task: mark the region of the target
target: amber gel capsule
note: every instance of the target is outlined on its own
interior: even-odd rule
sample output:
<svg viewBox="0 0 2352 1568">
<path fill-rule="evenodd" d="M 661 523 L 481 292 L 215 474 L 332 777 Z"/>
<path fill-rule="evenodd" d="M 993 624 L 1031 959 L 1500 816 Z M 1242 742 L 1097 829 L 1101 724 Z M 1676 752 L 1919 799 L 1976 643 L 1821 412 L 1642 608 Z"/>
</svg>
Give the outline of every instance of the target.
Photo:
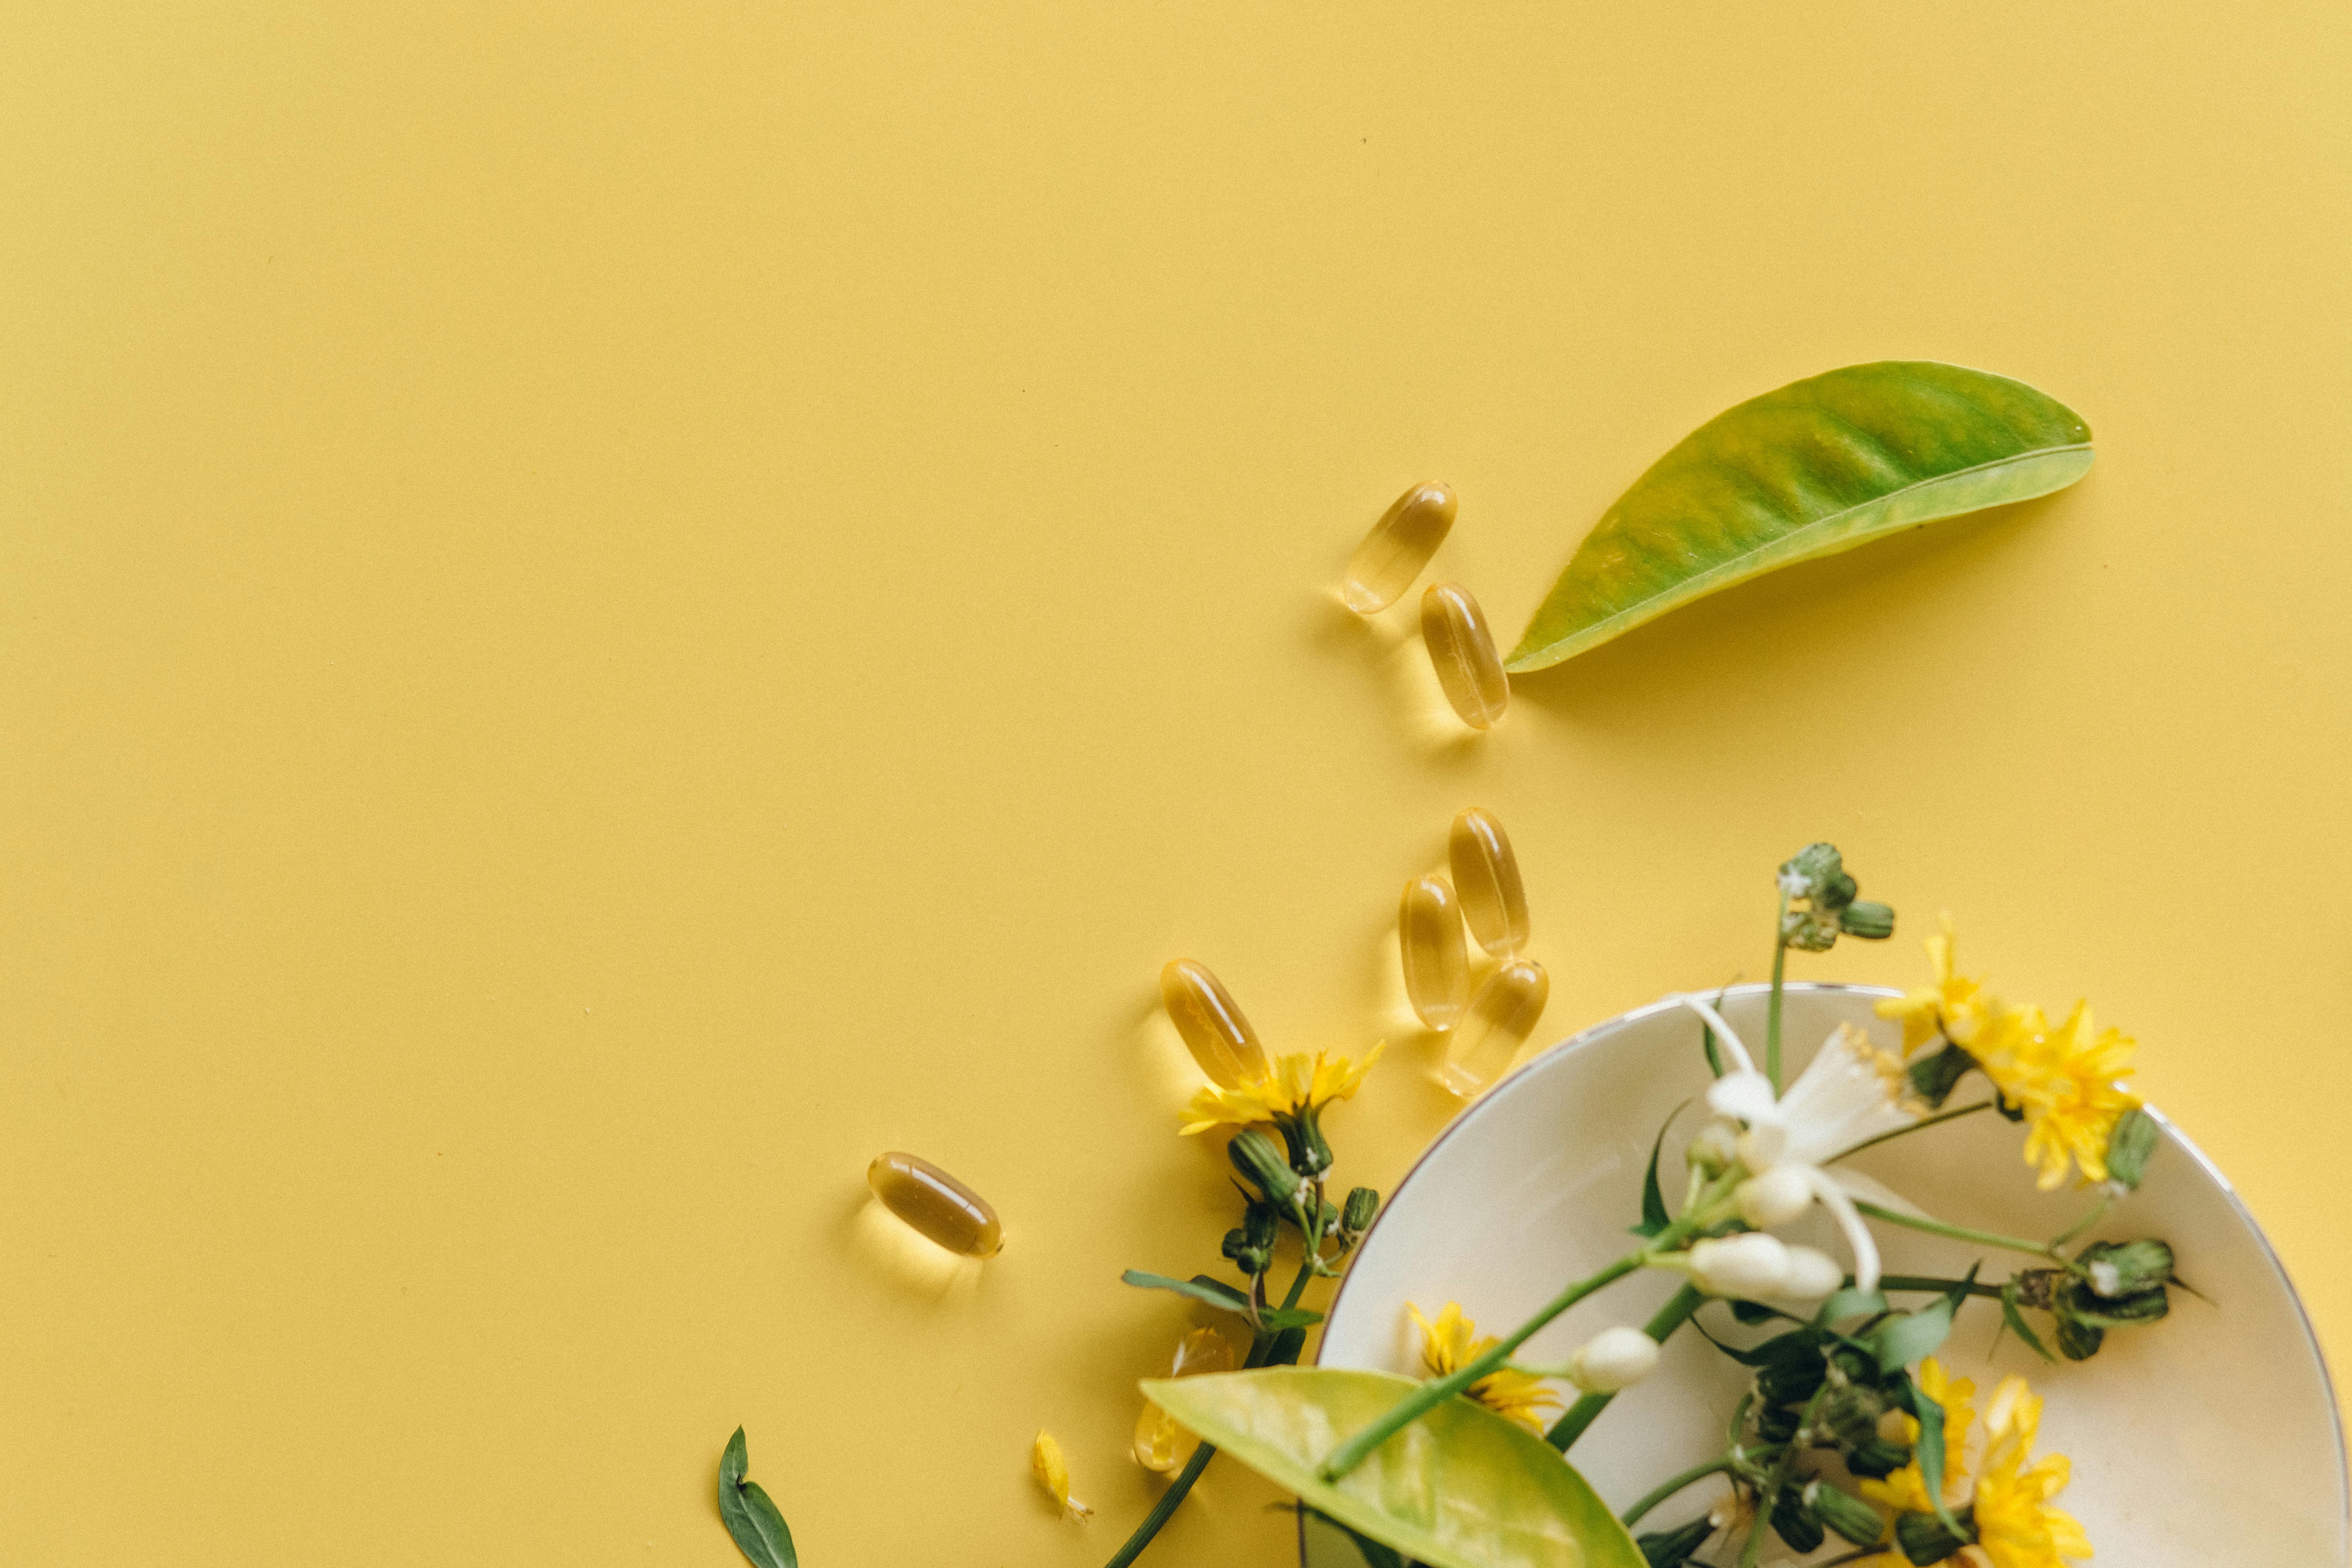
<svg viewBox="0 0 2352 1568">
<path fill-rule="evenodd" d="M 1376 614 L 1395 601 L 1419 575 L 1448 533 L 1456 515 L 1457 500 L 1449 485 L 1426 482 L 1406 490 L 1389 509 L 1351 554 L 1341 586 L 1342 600 L 1349 608 L 1365 615 Z"/>
<path fill-rule="evenodd" d="M 1454 1031 L 1441 1077 L 1447 1088 L 1465 1098 L 1490 1085 L 1507 1071 L 1514 1057 L 1533 1031 L 1549 999 L 1549 977 L 1540 963 L 1520 958 L 1505 963 L 1486 978 L 1471 998 L 1465 1016 Z"/>
<path fill-rule="evenodd" d="M 1400 944 L 1406 994 L 1417 1016 L 1430 1029 L 1443 1031 L 1452 1028 L 1461 1016 L 1469 994 L 1467 951 L 1458 900 L 1451 885 L 1442 877 L 1423 874 L 1404 886 L 1400 912 Z"/>
<path fill-rule="evenodd" d="M 1448 701 L 1465 723 L 1484 731 L 1502 717 L 1510 696 L 1507 678 L 1476 600 L 1457 584 L 1438 584 L 1424 592 L 1421 622 L 1424 643 Z"/>
<path fill-rule="evenodd" d="M 1529 921 L 1520 871 L 1509 840 L 1500 823 L 1486 809 L 1472 807 L 1456 816 L 1449 836 L 1449 863 L 1465 917 L 1472 933 L 1485 950 L 1498 957 L 1507 957 L 1524 945 L 1529 933 Z"/>
<path fill-rule="evenodd" d="M 945 1249 L 978 1259 L 995 1256 L 1003 1243 L 1001 1223 L 992 1205 L 956 1178 L 919 1157 L 901 1152 L 887 1152 L 874 1159 L 866 1173 L 869 1185 L 877 1198 L 911 1228 Z"/>
<path fill-rule="evenodd" d="M 1199 1445 L 1198 1437 L 1181 1426 L 1156 1405 L 1147 1402 L 1139 1414 L 1133 1435 L 1132 1450 L 1137 1462 L 1148 1469 L 1161 1474 L 1174 1473 L 1189 1460 Z M 1192 1329 L 1180 1343 L 1172 1361 L 1170 1376 L 1177 1377 L 1235 1370 L 1240 1365 L 1233 1343 L 1213 1328 Z"/>
<path fill-rule="evenodd" d="M 1230 1089 L 1265 1079 L 1271 1072 L 1270 1063 L 1254 1030 L 1221 982 L 1203 965 L 1191 959 L 1177 959 L 1164 966 L 1160 984 L 1165 1010 L 1202 1071 L 1217 1085 Z"/>
</svg>

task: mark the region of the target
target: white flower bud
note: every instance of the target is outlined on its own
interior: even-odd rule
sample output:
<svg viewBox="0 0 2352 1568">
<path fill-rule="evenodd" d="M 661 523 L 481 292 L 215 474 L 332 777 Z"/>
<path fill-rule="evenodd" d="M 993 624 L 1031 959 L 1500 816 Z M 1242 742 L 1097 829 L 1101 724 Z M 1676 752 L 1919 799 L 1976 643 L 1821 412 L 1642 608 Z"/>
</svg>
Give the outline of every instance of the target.
<svg viewBox="0 0 2352 1568">
<path fill-rule="evenodd" d="M 1843 1268 L 1830 1256 L 1813 1247 L 1796 1246 L 1788 1248 L 1790 1267 L 1788 1281 L 1780 1294 L 1783 1300 L 1794 1301 L 1816 1301 L 1825 1299 L 1843 1287 L 1845 1276 Z"/>
<path fill-rule="evenodd" d="M 1814 1202 L 1814 1193 L 1802 1169 L 1782 1166 L 1749 1179 L 1737 1187 L 1734 1195 L 1738 1213 L 1747 1224 L 1758 1229 L 1767 1229 L 1790 1223 L 1803 1215 Z"/>
<path fill-rule="evenodd" d="M 1785 1294 L 1792 1268 L 1788 1247 L 1777 1238 L 1758 1231 L 1700 1241 L 1688 1253 L 1693 1280 L 1707 1294 L 1745 1299 L 1771 1298 Z"/>
<path fill-rule="evenodd" d="M 1621 1325 L 1602 1331 L 1579 1349 L 1570 1359 L 1570 1379 L 1583 1391 L 1597 1394 L 1614 1394 L 1645 1378 L 1659 1364 L 1659 1345 L 1641 1330 Z"/>
<path fill-rule="evenodd" d="M 1703 1127 L 1685 1150 L 1685 1163 L 1709 1175 L 1717 1174 L 1728 1167 L 1738 1156 L 1738 1129 L 1726 1121 L 1712 1121 Z"/>
</svg>

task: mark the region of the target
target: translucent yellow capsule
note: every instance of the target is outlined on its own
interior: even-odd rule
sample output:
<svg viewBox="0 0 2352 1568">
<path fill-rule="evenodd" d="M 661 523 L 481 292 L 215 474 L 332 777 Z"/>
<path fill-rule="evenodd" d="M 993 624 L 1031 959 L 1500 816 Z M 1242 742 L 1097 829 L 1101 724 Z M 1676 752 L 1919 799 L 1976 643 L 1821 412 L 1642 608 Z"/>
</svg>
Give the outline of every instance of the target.
<svg viewBox="0 0 2352 1568">
<path fill-rule="evenodd" d="M 1457 584 L 1437 584 L 1424 591 L 1421 620 L 1424 643 L 1447 700 L 1465 723 L 1481 731 L 1490 728 L 1504 713 L 1510 694 L 1507 678 L 1481 610 L 1474 597 Z"/>
<path fill-rule="evenodd" d="M 1453 1027 L 1461 1016 L 1469 994 L 1467 952 L 1459 904 L 1453 888 L 1443 877 L 1423 874 L 1404 885 L 1398 926 L 1406 994 L 1416 1014 L 1430 1029 L 1444 1031 Z"/>
<path fill-rule="evenodd" d="M 1549 977 L 1539 963 L 1519 958 L 1506 963 L 1487 977 L 1473 995 L 1462 1022 L 1454 1029 L 1441 1077 L 1447 1088 L 1466 1099 L 1501 1077 L 1534 1029 L 1549 999 Z"/>
<path fill-rule="evenodd" d="M 1456 515 L 1457 500 L 1450 487 L 1442 483 L 1424 483 L 1407 489 L 1387 510 L 1350 556 L 1341 585 L 1341 599 L 1350 608 L 1363 615 L 1376 614 L 1395 601 L 1419 575 L 1448 533 Z"/>
<path fill-rule="evenodd" d="M 1266 1079 L 1272 1067 L 1254 1030 L 1221 982 L 1203 965 L 1191 959 L 1177 959 L 1165 965 L 1160 981 L 1165 1010 L 1202 1071 L 1218 1086 L 1233 1089 Z"/>
<path fill-rule="evenodd" d="M 1133 1436 L 1133 1454 L 1138 1463 L 1154 1472 L 1167 1474 L 1181 1468 L 1200 1445 L 1198 1437 L 1178 1424 L 1157 1405 L 1147 1402 L 1139 1415 Z M 1213 1327 L 1192 1330 L 1180 1343 L 1174 1355 L 1170 1375 L 1175 1377 L 1235 1370 L 1241 1363 L 1233 1343 Z"/>
<path fill-rule="evenodd" d="M 1523 947 L 1529 934 L 1529 920 L 1521 876 L 1512 846 L 1499 821 L 1485 809 L 1473 807 L 1461 813 L 1452 825 L 1448 846 L 1450 866 L 1465 918 L 1472 933 L 1486 952 L 1505 958 Z"/>
<path fill-rule="evenodd" d="M 875 1158 L 867 1171 L 868 1184 L 877 1198 L 908 1226 L 945 1249 L 978 1259 L 995 1256 L 1003 1244 L 1001 1222 L 992 1205 L 963 1184 L 924 1159 L 902 1152 L 887 1152 Z"/>
</svg>

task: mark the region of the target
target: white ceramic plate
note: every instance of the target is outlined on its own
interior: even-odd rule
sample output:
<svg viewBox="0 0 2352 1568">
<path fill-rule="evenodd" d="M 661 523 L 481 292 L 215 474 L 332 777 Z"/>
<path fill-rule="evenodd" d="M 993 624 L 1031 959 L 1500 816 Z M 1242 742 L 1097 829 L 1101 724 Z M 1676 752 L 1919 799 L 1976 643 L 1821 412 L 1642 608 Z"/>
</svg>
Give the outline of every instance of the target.
<svg viewBox="0 0 2352 1568">
<path fill-rule="evenodd" d="M 2347 1467 L 2335 1399 L 2311 1330 L 2274 1253 L 2219 1173 L 2168 1123 L 2144 1184 L 2094 1236 L 2159 1236 L 2176 1247 L 2179 1274 L 2212 1304 L 2178 1293 L 2168 1320 L 2138 1331 L 2114 1331 L 2093 1362 L 2047 1366 L 2010 1336 L 1994 1351 L 1998 1303 L 1975 1300 L 1963 1311 L 1943 1359 L 1987 1394 L 2003 1372 L 2023 1372 L 2047 1398 L 2039 1449 L 2070 1455 L 2074 1479 L 2062 1500 L 2088 1531 L 2101 1564 L 2142 1568 L 2345 1563 L 2347 1534 Z M 1454 1299 L 1491 1334 L 1518 1323 L 1567 1283 L 1623 1254 L 1652 1140 L 1664 1118 L 1706 1085 L 1696 1018 L 1666 1002 L 1598 1025 L 1531 1060 L 1451 1124 L 1391 1195 L 1332 1304 L 1319 1363 L 1419 1373 L 1406 1302 L 1431 1311 Z M 1717 1449 L 1747 1374 L 1688 1331 L 1669 1342 L 1659 1373 L 1616 1401 L 1575 1448 L 1574 1462 L 1616 1508 Z M 1947 1221 L 2025 1237 L 2055 1235 L 2082 1212 L 2081 1192 L 2038 1193 L 2021 1156 L 2021 1129 L 1987 1114 L 1923 1131 L 1854 1162 Z M 1900 1031 L 1872 1015 L 1879 989 L 1792 984 L 1786 994 L 1784 1036 L 1792 1076 L 1839 1022 L 1855 1023 L 1892 1047 Z M 1580 1303 L 1530 1342 L 1528 1358 L 1556 1361 L 1610 1323 L 1641 1323 L 1672 1290 L 1675 1279 L 1650 1273 Z M 1981 1255 L 1992 1279 L 2011 1267 L 2001 1257 L 1883 1225 L 1875 1227 L 1891 1272 L 1957 1275 Z M 1760 1050 L 1766 986 L 1735 987 L 1724 1007 L 1728 1023 Z M 1361 1568 L 1352 1546 L 1319 1529 L 1301 1544 L 1309 1568 Z M 1706 1481 L 1651 1515 L 1644 1525 L 1662 1529 L 1694 1517 L 1720 1487 Z M 1661 1172 L 1678 1192 L 1680 1139 L 1700 1122 L 1695 1110 L 1677 1121 Z M 1811 1240 L 1843 1256 L 1826 1225 Z"/>
</svg>

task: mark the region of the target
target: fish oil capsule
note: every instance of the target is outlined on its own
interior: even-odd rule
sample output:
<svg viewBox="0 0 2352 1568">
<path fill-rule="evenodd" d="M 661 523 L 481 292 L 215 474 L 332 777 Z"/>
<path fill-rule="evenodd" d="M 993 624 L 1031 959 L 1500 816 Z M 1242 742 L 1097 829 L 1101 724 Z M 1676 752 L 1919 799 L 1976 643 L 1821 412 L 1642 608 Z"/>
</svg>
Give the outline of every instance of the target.
<svg viewBox="0 0 2352 1568">
<path fill-rule="evenodd" d="M 1177 1423 L 1156 1405 L 1147 1401 L 1138 1417 L 1131 1448 L 1139 1465 L 1161 1475 L 1175 1472 L 1190 1459 L 1199 1445 L 1198 1437 Z M 1240 1363 L 1231 1342 L 1213 1327 L 1192 1329 L 1180 1343 L 1172 1360 L 1170 1376 L 1177 1377 L 1236 1370 Z"/>
<path fill-rule="evenodd" d="M 1456 515 L 1457 499 L 1449 485 L 1424 482 L 1406 490 L 1387 510 L 1350 556 L 1341 585 L 1341 598 L 1349 608 L 1366 616 L 1377 613 L 1394 602 L 1420 574 L 1448 533 Z"/>
<path fill-rule="evenodd" d="M 1255 1033 L 1225 988 L 1205 966 L 1192 959 L 1171 961 L 1162 970 L 1160 987 L 1164 1008 L 1202 1070 L 1216 1084 L 1228 1089 L 1264 1080 L 1272 1072 L 1270 1064 Z"/>
<path fill-rule="evenodd" d="M 1001 1223 L 992 1205 L 963 1184 L 924 1159 L 902 1152 L 887 1152 L 875 1158 L 867 1172 L 868 1184 L 877 1199 L 911 1228 L 945 1249 L 978 1259 L 994 1256 L 1003 1245 Z"/>
<path fill-rule="evenodd" d="M 1529 959 L 1515 959 L 1491 973 L 1473 995 L 1461 1023 L 1455 1027 L 1440 1079 L 1456 1094 L 1466 1098 L 1500 1079 L 1534 1029 L 1549 999 L 1549 977 L 1541 965 Z"/>
<path fill-rule="evenodd" d="M 1511 844 L 1499 821 L 1484 809 L 1473 807 L 1460 813 L 1451 827 L 1448 849 L 1453 879 L 1469 931 L 1486 951 L 1497 957 L 1507 957 L 1525 945 L 1529 932 L 1529 920 L 1520 871 Z"/>
<path fill-rule="evenodd" d="M 1508 704 L 1509 682 L 1477 601 L 1458 584 L 1438 584 L 1424 592 L 1421 622 L 1424 643 L 1448 701 L 1464 722 L 1477 730 L 1486 731 L 1500 719 Z"/>
<path fill-rule="evenodd" d="M 1408 998 L 1417 1016 L 1432 1030 L 1452 1029 L 1461 1016 L 1469 995 L 1467 952 L 1459 904 L 1453 887 L 1442 877 L 1425 874 L 1406 883 L 1401 902 L 1399 933 L 1404 982 Z"/>
</svg>

